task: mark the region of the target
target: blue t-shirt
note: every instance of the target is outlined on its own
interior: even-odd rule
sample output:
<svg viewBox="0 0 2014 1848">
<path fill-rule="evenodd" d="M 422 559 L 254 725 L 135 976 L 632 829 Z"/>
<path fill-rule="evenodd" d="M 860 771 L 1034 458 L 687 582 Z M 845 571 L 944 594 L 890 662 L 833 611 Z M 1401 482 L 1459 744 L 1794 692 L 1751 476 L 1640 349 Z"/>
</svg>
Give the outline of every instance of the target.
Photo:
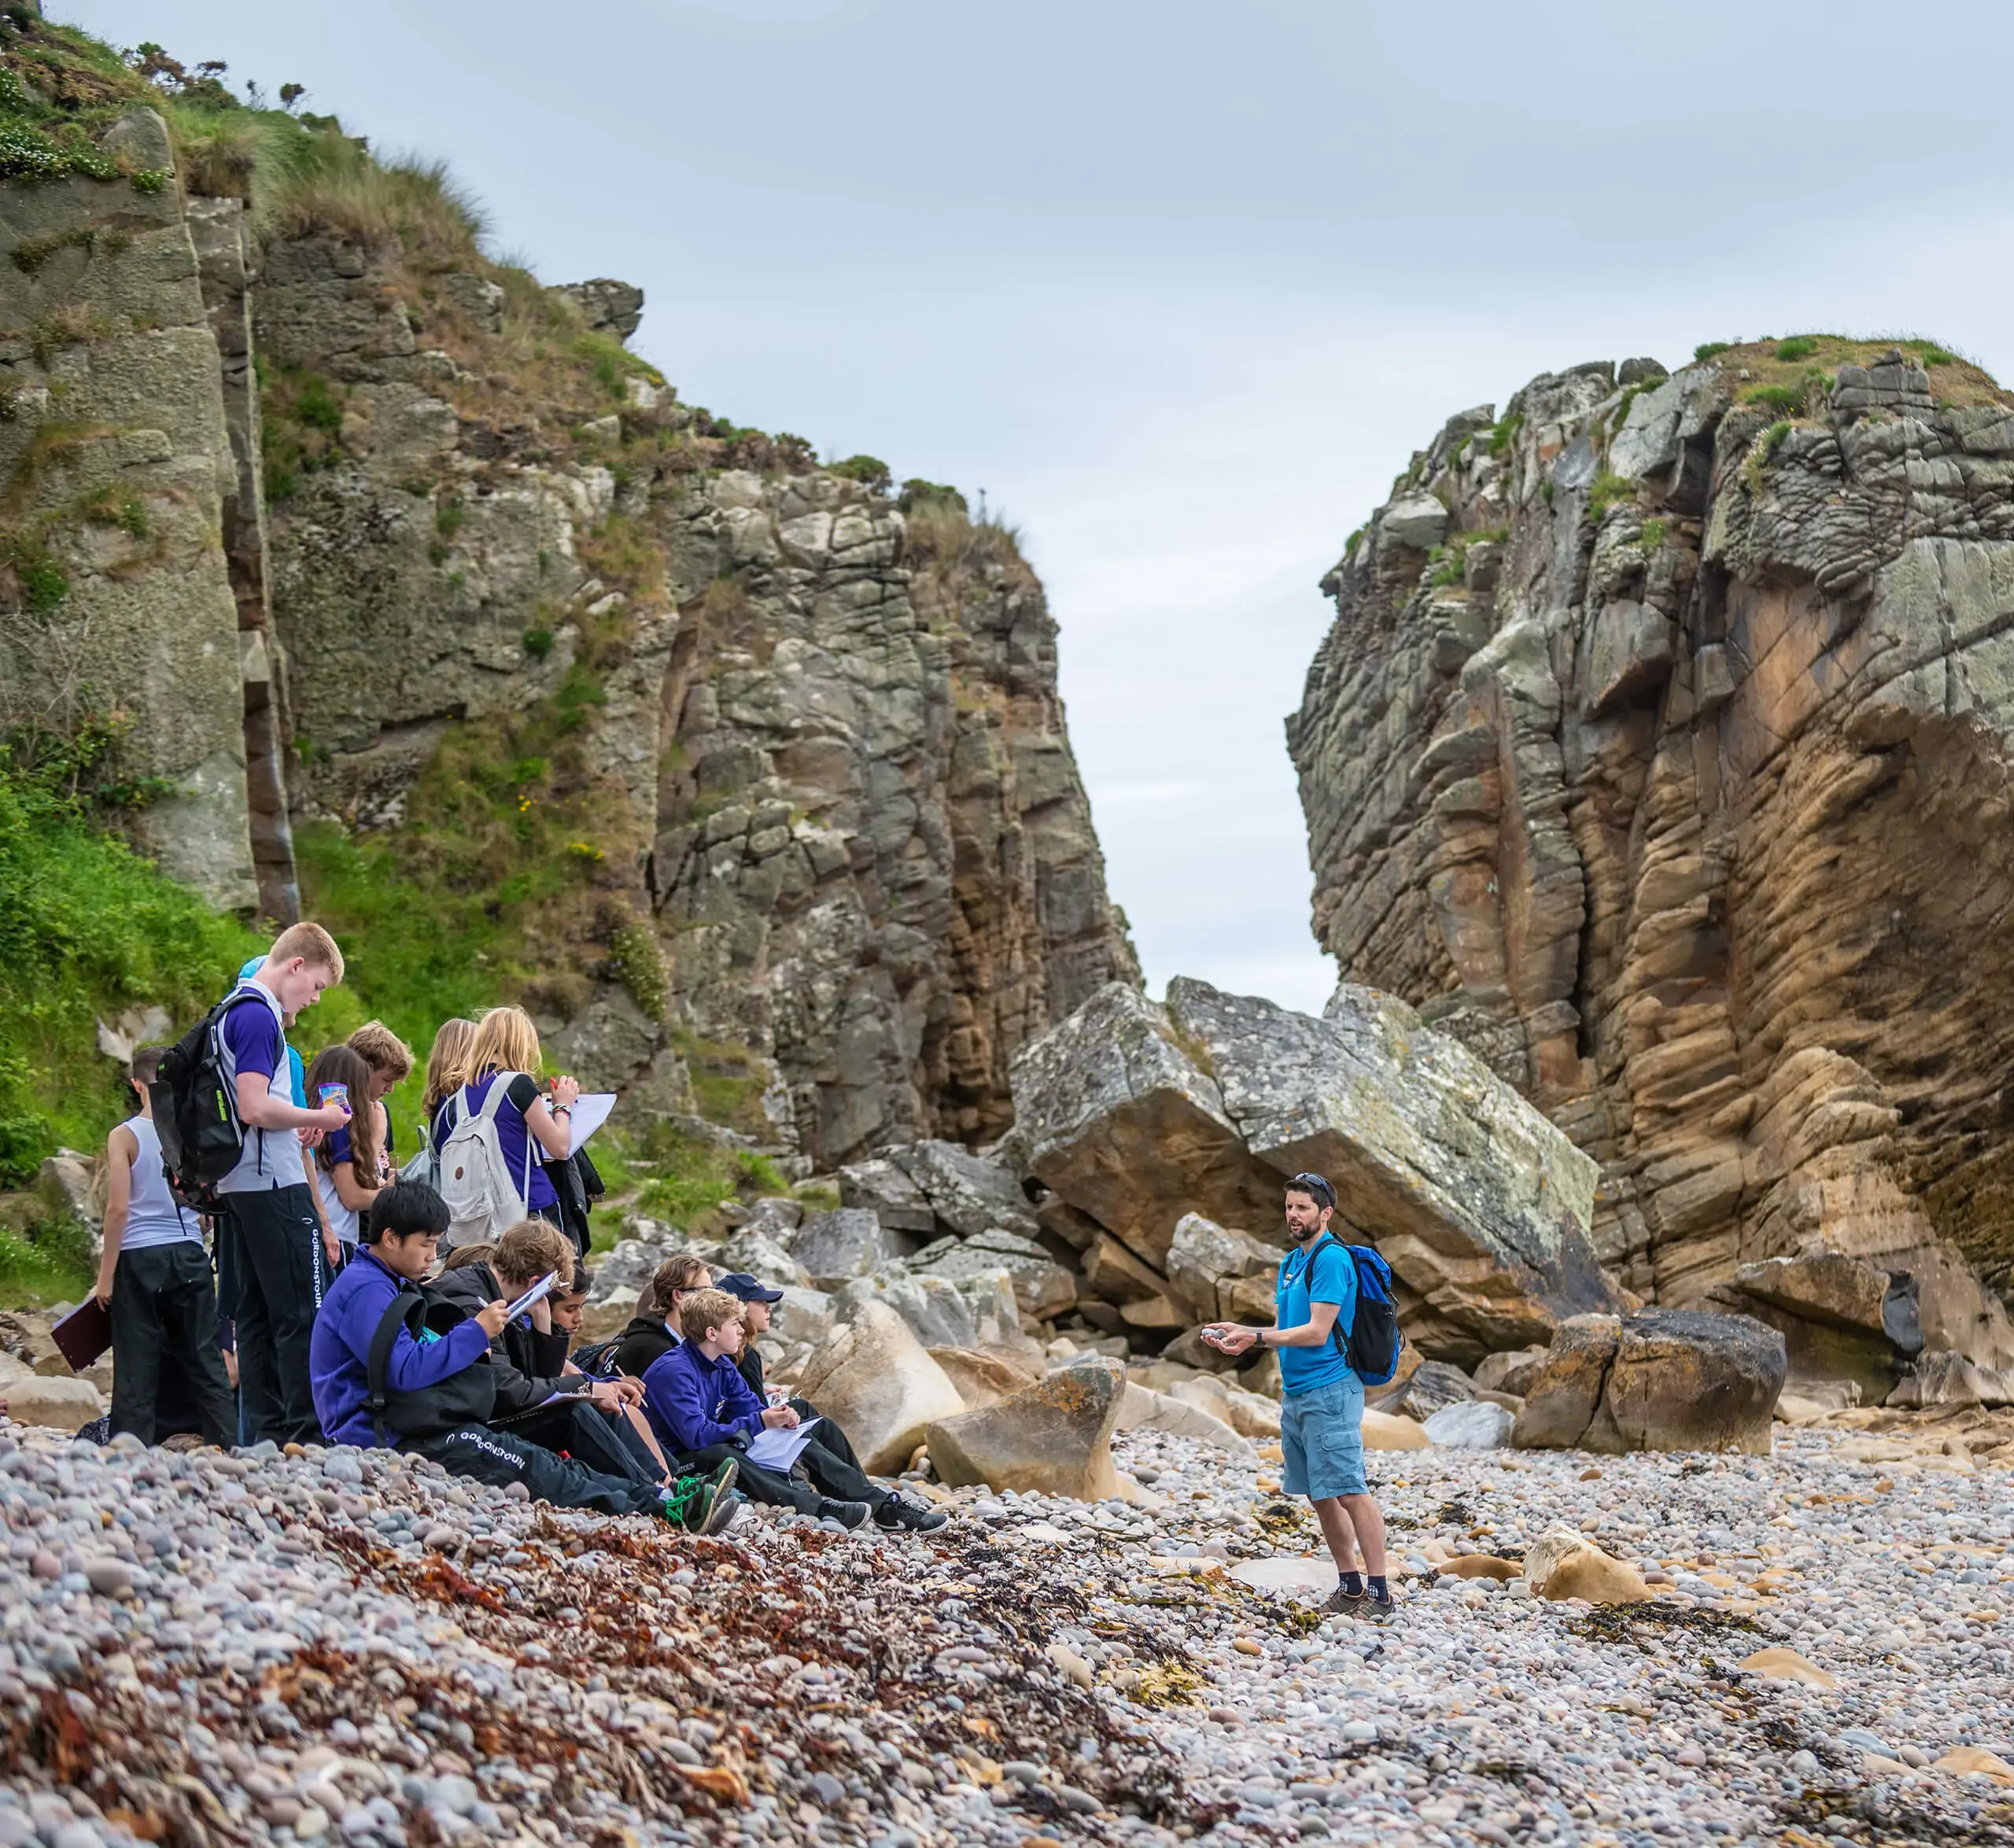
<svg viewBox="0 0 2014 1848">
<path fill-rule="evenodd" d="M 1276 1287 L 1276 1323 L 1282 1330 L 1303 1326 L 1311 1319 L 1311 1303 L 1335 1303 L 1339 1308 L 1330 1341 L 1319 1348 L 1282 1346 L 1278 1350 L 1283 1394 L 1293 1396 L 1357 1377 L 1345 1356 L 1344 1344 L 1354 1318 L 1357 1289 L 1355 1262 L 1341 1244 L 1330 1234 L 1317 1246 L 1311 1260 L 1299 1249 L 1289 1252 L 1282 1263 Z"/>
<path fill-rule="evenodd" d="M 537 1101 L 540 1095 L 535 1079 L 518 1073 L 496 1112 L 494 1120 L 499 1149 L 514 1189 L 524 1184 L 529 1136 L 524 1113 Z M 551 1181 L 544 1171 L 543 1149 L 532 1149 L 526 1205 L 528 1214 L 538 1215 L 543 1208 L 556 1208 L 558 1197 Z M 487 1072 L 466 1088 L 463 1107 L 471 1117 L 481 1110 L 496 1073 Z"/>
</svg>

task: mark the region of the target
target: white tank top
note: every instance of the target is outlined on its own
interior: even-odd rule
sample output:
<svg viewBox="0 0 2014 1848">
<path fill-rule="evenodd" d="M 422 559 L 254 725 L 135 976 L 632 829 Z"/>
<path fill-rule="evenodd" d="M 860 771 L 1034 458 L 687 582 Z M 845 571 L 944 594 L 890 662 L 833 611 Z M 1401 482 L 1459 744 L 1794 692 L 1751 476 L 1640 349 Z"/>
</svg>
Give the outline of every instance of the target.
<svg viewBox="0 0 2014 1848">
<path fill-rule="evenodd" d="M 200 1217 L 179 1205 L 168 1189 L 161 1149 L 153 1122 L 146 1116 L 135 1116 L 124 1126 L 134 1134 L 139 1149 L 132 1171 L 131 1189 L 126 1228 L 121 1241 L 121 1250 L 135 1250 L 166 1245 L 186 1239 L 202 1242 Z"/>
</svg>

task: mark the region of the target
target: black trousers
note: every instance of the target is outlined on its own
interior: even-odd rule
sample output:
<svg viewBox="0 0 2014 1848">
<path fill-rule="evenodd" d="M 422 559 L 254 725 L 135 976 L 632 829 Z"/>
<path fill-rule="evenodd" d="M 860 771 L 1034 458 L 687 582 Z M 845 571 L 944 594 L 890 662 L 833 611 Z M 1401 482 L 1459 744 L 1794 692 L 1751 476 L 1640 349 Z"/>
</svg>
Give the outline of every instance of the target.
<svg viewBox="0 0 2014 1848">
<path fill-rule="evenodd" d="M 157 1442 L 164 1359 L 172 1364 L 194 1406 L 201 1435 L 209 1443 L 227 1448 L 238 1440 L 238 1410 L 216 1342 L 216 1293 L 207 1250 L 198 1239 L 182 1239 L 171 1244 L 121 1252 L 116 1263 L 109 1310 L 114 1366 L 109 1432 L 130 1432 L 148 1445 Z"/>
<path fill-rule="evenodd" d="M 610 1417 L 585 1401 L 546 1407 L 496 1428 L 552 1451 L 566 1453 L 593 1472 L 641 1482 L 655 1488 L 660 1477 L 657 1463 L 625 1417 Z"/>
<path fill-rule="evenodd" d="M 496 1486 L 522 1481 L 533 1499 L 563 1507 L 587 1509 L 612 1514 L 657 1514 L 661 1510 L 664 1495 L 654 1482 L 641 1482 L 626 1476 L 603 1474 L 514 1433 L 471 1426 L 404 1447 L 438 1460 L 450 1473 Z"/>
<path fill-rule="evenodd" d="M 246 1429 L 250 1441 L 319 1443 L 322 1438 L 309 1381 L 308 1354 L 312 1326 L 327 1282 L 319 1225 L 308 1189 L 300 1186 L 225 1195 L 228 1234 L 236 1241 L 235 1270 L 239 1290 L 235 1329 Z"/>
<path fill-rule="evenodd" d="M 891 1498 L 868 1478 L 843 1431 L 806 1401 L 789 1401 L 802 1418 L 822 1418 L 799 1456 L 798 1465 L 812 1485 L 807 1488 L 795 1477 L 751 1463 L 744 1452 L 729 1445 L 710 1446 L 696 1451 L 680 1454 L 675 1460 L 681 1467 L 710 1470 L 732 1457 L 739 1466 L 736 1486 L 758 1503 L 789 1507 L 802 1513 L 816 1514 L 822 1499 L 865 1502 L 874 1508 Z"/>
</svg>

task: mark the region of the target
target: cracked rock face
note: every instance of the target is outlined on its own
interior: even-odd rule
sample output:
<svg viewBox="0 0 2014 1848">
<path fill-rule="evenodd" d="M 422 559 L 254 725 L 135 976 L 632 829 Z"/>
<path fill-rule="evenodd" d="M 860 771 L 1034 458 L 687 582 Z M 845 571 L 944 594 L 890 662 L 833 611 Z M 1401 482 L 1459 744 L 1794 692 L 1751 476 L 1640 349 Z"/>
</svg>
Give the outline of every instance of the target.
<svg viewBox="0 0 2014 1848">
<path fill-rule="evenodd" d="M 1773 345 L 1735 349 L 1667 377 L 1632 361 L 1627 385 L 1604 363 L 1533 380 L 1504 409 L 1452 419 L 1326 580 L 1337 611 L 1288 729 L 1310 835 L 1315 932 L 1351 981 L 1393 991 L 1468 1046 L 1602 1164 L 1593 1235 L 1602 1261 L 1628 1289 L 1661 1305 L 1732 1304 L 1743 1267 L 1837 1256 L 1867 1269 L 1861 1294 L 1916 1290 L 1924 1345 L 1997 1367 L 2014 1358 L 2014 1336 L 1997 1294 L 2014 1275 L 2005 1202 L 2013 1165 L 2000 1101 L 2014 1072 L 2008 762 L 2014 722 L 2014 401 L 1974 369 L 1939 356 L 1825 340 L 1783 362 Z M 1447 508 L 1445 533 L 1432 540 L 1422 497 Z"/>
</svg>

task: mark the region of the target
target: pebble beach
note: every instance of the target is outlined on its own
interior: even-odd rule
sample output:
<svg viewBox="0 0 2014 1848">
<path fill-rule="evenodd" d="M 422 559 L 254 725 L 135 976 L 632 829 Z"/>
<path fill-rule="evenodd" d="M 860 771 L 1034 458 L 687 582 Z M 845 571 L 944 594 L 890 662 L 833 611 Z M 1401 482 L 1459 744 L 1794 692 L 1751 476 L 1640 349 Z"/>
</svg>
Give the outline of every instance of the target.
<svg viewBox="0 0 2014 1848">
<path fill-rule="evenodd" d="M 1769 1458 L 1426 1450 L 1374 1455 L 1402 1609 L 1389 1626 L 1321 1614 L 1327 1585 L 1308 1508 L 1278 1496 L 1270 1462 L 1145 1430 L 1114 1445 L 1143 1505 L 929 1489 L 954 1518 L 932 1536 L 844 1534 L 752 1511 L 720 1540 L 533 1506 L 387 1453 L 154 1451 L 0 1428 L 0 1713 L 6 1728 L 0 1848 L 326 1841 L 367 1848 L 492 1840 L 597 1848 L 651 1842 L 979 1843 L 1239 1842 L 1611 1844 L 2014 1842 L 2013 1523 L 2004 1470 L 1931 1441 L 1780 1426 Z M 1599 1606 L 1538 1599 L 1509 1570 L 1533 1539 L 1565 1525 L 1643 1577 L 1650 1602 Z"/>
</svg>

